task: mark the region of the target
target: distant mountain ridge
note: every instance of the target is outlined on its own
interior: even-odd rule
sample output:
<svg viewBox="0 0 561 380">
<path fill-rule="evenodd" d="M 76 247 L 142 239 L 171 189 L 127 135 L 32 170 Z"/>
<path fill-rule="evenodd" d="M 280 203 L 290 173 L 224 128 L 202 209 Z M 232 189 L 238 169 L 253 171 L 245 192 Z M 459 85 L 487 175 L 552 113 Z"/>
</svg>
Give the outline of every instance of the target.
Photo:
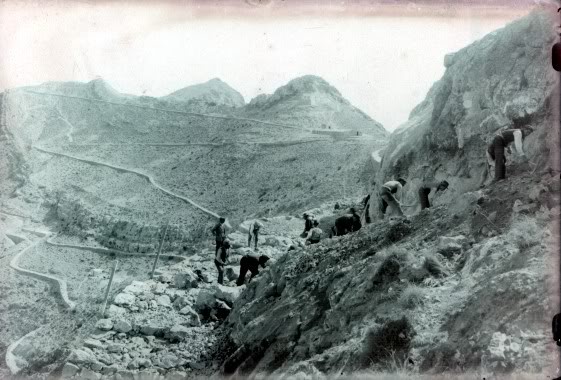
<svg viewBox="0 0 561 380">
<path fill-rule="evenodd" d="M 271 95 L 261 94 L 254 98 L 247 104 L 241 94 L 222 80 L 215 78 L 203 83 L 188 86 L 161 97 L 139 96 L 118 92 L 102 79 L 96 79 L 86 83 L 76 82 L 49 82 L 36 86 L 25 87 L 21 89 L 71 96 L 137 105 L 170 109 L 179 111 L 209 113 L 220 115 L 229 115 L 241 118 L 250 118 L 302 127 L 302 129 L 312 129 L 337 131 L 344 130 L 359 131 L 380 139 L 386 139 L 389 135 L 382 125 L 351 104 L 336 88 L 318 76 L 306 75 L 292 80 L 285 85 L 280 87 Z"/>
</svg>

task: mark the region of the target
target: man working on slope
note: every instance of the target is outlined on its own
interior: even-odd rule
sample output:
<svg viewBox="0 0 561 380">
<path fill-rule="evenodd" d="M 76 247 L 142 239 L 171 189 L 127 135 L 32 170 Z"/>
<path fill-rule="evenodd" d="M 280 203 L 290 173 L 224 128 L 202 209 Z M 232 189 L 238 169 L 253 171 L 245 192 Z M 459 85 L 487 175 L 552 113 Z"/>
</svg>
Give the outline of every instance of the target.
<svg viewBox="0 0 561 380">
<path fill-rule="evenodd" d="M 265 268 L 268 261 L 269 257 L 265 255 L 257 256 L 249 255 L 245 255 L 240 261 L 240 272 L 236 283 L 238 287 L 244 284 L 246 274 L 249 270 L 251 272 L 251 276 L 248 283 L 259 273 L 258 268 L 260 266 L 263 268 Z"/>
<path fill-rule="evenodd" d="M 213 227 L 211 231 L 215 236 L 216 245 L 215 250 L 215 256 L 218 252 L 218 251 L 226 237 L 226 229 L 224 224 L 225 222 L 225 218 L 221 217 L 220 217 L 218 223 Z"/>
<path fill-rule="evenodd" d="M 379 208 L 383 218 L 386 213 L 387 207 L 390 206 L 394 212 L 397 212 L 399 216 L 404 216 L 404 214 L 400 204 L 402 193 L 402 189 L 407 182 L 404 178 L 399 178 L 395 182 L 394 180 L 386 182 L 382 187 L 379 192 Z"/>
<path fill-rule="evenodd" d="M 517 153 L 524 158 L 525 156 L 522 146 L 523 139 L 533 132 L 533 129 L 529 127 L 523 127 L 520 129 L 508 129 L 501 131 L 493 138 L 492 142 L 488 147 L 486 151 L 487 162 L 488 162 L 490 168 L 489 173 L 494 167 L 494 177 L 495 181 L 505 179 L 506 175 L 506 165 L 505 148 L 508 147 L 510 143 L 514 142 Z"/>
<path fill-rule="evenodd" d="M 318 227 L 319 223 L 317 220 L 313 220 L 313 227 L 309 232 L 306 242 L 310 244 L 316 244 L 320 242 L 323 231 Z"/>
<path fill-rule="evenodd" d="M 309 214 L 305 213 L 304 212 L 303 217 L 305 220 L 305 227 L 304 232 L 299 236 L 304 237 L 306 237 L 308 233 L 312 228 L 313 226 L 313 222 L 312 218 Z"/>
<path fill-rule="evenodd" d="M 421 209 L 429 208 L 430 206 L 428 195 L 434 187 L 436 189 L 435 193 L 439 191 L 443 191 L 447 189 L 449 185 L 448 181 L 442 180 L 444 181 L 437 182 L 429 181 L 423 182 L 419 188 L 418 193 L 421 205 Z"/>
<path fill-rule="evenodd" d="M 219 250 L 216 253 L 214 262 L 217 268 L 218 272 L 218 283 L 223 285 L 224 265 L 225 267 L 229 254 L 230 243 L 228 239 L 225 239 L 222 243 Z"/>
<path fill-rule="evenodd" d="M 262 226 L 263 227 L 262 223 L 256 220 L 249 226 L 248 235 L 248 247 L 252 247 L 251 246 L 252 239 L 254 239 L 254 245 L 256 251 L 257 247 L 259 232 Z"/>
</svg>

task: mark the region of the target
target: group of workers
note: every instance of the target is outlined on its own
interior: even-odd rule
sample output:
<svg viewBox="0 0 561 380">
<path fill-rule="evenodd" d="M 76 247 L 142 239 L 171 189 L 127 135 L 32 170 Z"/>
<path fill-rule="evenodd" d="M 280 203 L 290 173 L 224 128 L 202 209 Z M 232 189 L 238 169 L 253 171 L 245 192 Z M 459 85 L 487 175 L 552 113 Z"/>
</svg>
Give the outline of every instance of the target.
<svg viewBox="0 0 561 380">
<path fill-rule="evenodd" d="M 494 172 L 495 182 L 506 178 L 506 161 L 505 148 L 510 152 L 509 144 L 513 142 L 519 156 L 526 157 L 522 148 L 523 139 L 534 131 L 529 127 L 523 127 L 519 129 L 508 129 L 500 131 L 496 134 L 486 151 L 486 155 L 488 166 L 488 173 Z M 402 207 L 410 207 L 401 205 L 403 189 L 407 182 L 403 177 L 383 183 L 378 192 L 378 208 L 382 217 L 386 215 L 388 207 L 397 215 L 403 217 L 404 213 Z M 223 285 L 223 277 L 230 244 L 226 237 L 225 218 L 221 217 L 218 223 L 213 227 L 212 231 L 216 238 L 215 264 L 218 270 L 218 283 Z M 335 225 L 331 228 L 330 236 L 339 236 L 358 231 L 362 226 L 361 216 L 352 207 L 349 214 L 341 216 L 335 220 Z M 252 275 L 250 279 L 257 275 L 259 266 L 264 268 L 270 259 L 265 255 L 245 255 L 240 262 L 240 272 L 236 283 L 239 287 L 244 284 L 248 270 Z M 428 181 L 421 183 L 418 189 L 418 197 L 422 211 L 430 206 L 429 195 L 433 189 L 437 192 L 443 192 L 449 187 L 449 183 L 445 180 L 439 181 Z M 306 239 L 306 244 L 316 244 L 320 242 L 324 233 L 319 227 L 319 222 L 306 212 L 303 216 L 305 220 L 304 232 L 300 236 Z M 260 228 L 263 226 L 259 221 L 255 221 L 248 227 L 248 244 L 250 248 L 253 240 L 256 252 Z M 369 212 L 371 200 L 370 194 L 364 200 L 364 219 L 366 223 L 370 222 Z"/>
<path fill-rule="evenodd" d="M 227 261 L 229 255 L 230 243 L 226 236 L 225 218 L 220 217 L 218 222 L 211 230 L 215 237 L 215 257 L 214 262 L 218 272 L 218 283 L 222 285 L 224 278 L 224 271 Z M 264 268 L 269 260 L 269 257 L 265 255 L 246 255 L 241 258 L 240 263 L 239 275 L 236 282 L 237 286 L 243 285 L 245 281 L 245 277 L 248 271 L 252 273 L 249 281 L 259 273 L 259 266 Z M 259 231 L 262 225 L 259 221 L 256 221 L 249 226 L 248 246 L 250 246 L 253 239 L 255 246 L 255 250 L 257 250 L 257 246 Z"/>
</svg>

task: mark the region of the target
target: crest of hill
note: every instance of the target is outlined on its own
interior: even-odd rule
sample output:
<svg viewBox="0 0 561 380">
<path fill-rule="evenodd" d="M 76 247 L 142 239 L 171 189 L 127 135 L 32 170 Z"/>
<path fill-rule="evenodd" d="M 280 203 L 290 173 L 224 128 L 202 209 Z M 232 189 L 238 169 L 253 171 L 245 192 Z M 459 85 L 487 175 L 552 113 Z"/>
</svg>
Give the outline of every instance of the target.
<svg viewBox="0 0 561 380">
<path fill-rule="evenodd" d="M 211 104 L 222 105 L 230 107 L 241 107 L 246 104 L 242 95 L 224 82 L 217 78 L 215 78 L 204 83 L 194 85 L 186 87 L 161 98 L 161 99 L 174 102 L 203 102 Z"/>
<path fill-rule="evenodd" d="M 387 137 L 388 133 L 381 124 L 375 121 L 344 98 L 338 90 L 320 77 L 312 75 L 306 75 L 292 80 L 285 85 L 279 88 L 271 95 L 262 94 L 254 98 L 244 109 L 249 116 L 260 115 L 265 116 L 269 120 L 298 125 L 314 129 L 351 130 L 371 134 L 379 138 Z"/>
</svg>

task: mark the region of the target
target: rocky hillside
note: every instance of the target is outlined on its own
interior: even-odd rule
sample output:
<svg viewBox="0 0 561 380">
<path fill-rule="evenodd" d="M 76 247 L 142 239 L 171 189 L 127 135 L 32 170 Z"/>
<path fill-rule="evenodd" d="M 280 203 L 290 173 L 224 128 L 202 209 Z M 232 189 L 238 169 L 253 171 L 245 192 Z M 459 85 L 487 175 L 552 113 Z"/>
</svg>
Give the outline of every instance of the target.
<svg viewBox="0 0 561 380">
<path fill-rule="evenodd" d="M 370 154 L 385 145 L 387 133 L 359 136 L 336 132 L 332 135 L 315 133 L 308 125 L 284 125 L 267 113 L 246 115 L 242 97 L 224 83 L 216 79 L 203 84 L 186 88 L 164 98 L 137 97 L 118 93 L 99 78 L 89 83 L 49 83 L 39 86 L 9 90 L 2 96 L 4 120 L 5 140 L 20 161 L 11 160 L 5 164 L 6 175 L 25 184 L 9 203 L 15 206 L 29 208 L 29 204 L 39 202 L 49 209 L 45 221 L 70 235 L 93 239 L 104 246 L 141 252 L 153 251 L 167 221 L 176 232 L 168 237 L 170 246 L 180 249 L 205 236 L 217 215 L 225 215 L 234 224 L 252 216 L 273 215 L 280 212 L 292 213 L 343 197 L 365 195 L 366 171 L 376 170 L 377 164 Z M 334 88 L 316 78 L 313 82 L 324 83 L 318 90 L 338 94 Z M 293 114 L 316 117 L 315 113 L 304 107 Z M 292 108 L 300 98 L 283 98 L 276 103 L 290 102 Z M 337 102 L 352 107 L 337 94 Z M 27 177 L 23 171 L 29 166 Z M 379 125 L 370 119 L 371 125 Z"/>
<path fill-rule="evenodd" d="M 528 378 L 549 372 L 555 360 L 545 353 L 555 351 L 550 342 L 550 320 L 558 304 L 552 299 L 556 273 L 545 264 L 554 257 L 559 240 L 556 221 L 559 216 L 559 167 L 552 157 L 559 140 L 554 104 L 558 82 L 550 66 L 548 52 L 554 38 L 554 20 L 544 13 L 534 13 L 446 58 L 447 72 L 428 94 L 427 99 L 412 112 L 410 120 L 392 136 L 377 181 L 404 175 L 410 182 L 405 203 L 415 203 L 416 185 L 428 175 L 451 182 L 451 189 L 436 201 L 437 206 L 399 221 L 378 221 L 353 235 L 329 240 L 300 252 L 287 252 L 256 282 L 251 284 L 238 298 L 224 327 L 229 333 L 236 351 L 223 363 L 222 372 L 294 374 L 348 373 L 363 369 L 394 372 L 397 367 L 409 373 L 474 372 L 481 377 L 517 372 L 528 373 Z M 485 181 L 485 142 L 502 124 L 531 125 L 537 129 L 524 145 L 532 163 L 509 160 L 507 180 L 480 188 Z"/>
<path fill-rule="evenodd" d="M 278 89 L 271 95 L 261 95 L 251 100 L 244 110 L 247 115 L 267 115 L 267 119 L 285 123 L 303 126 L 307 128 L 323 130 L 349 130 L 353 132 L 358 131 L 378 137 L 384 137 L 388 134 L 383 127 L 361 111 L 353 106 L 341 95 L 339 91 L 320 77 L 308 75 L 293 80 Z"/>
<path fill-rule="evenodd" d="M 437 199 L 436 203 L 450 204 L 464 192 L 477 189 L 489 180 L 486 169 L 485 151 L 496 131 L 503 127 L 519 127 L 525 125 L 533 127 L 536 131 L 525 140 L 524 149 L 530 161 L 522 163 L 525 170 L 560 169 L 554 155 L 559 147 L 553 143 L 558 140 L 559 128 L 552 128 L 556 101 L 557 76 L 551 67 L 550 48 L 556 38 L 547 15 L 541 14 L 519 20 L 446 57 L 444 63 L 446 70 L 442 78 L 433 85 L 425 100 L 412 111 L 409 120 L 392 134 L 381 163 L 381 168 L 376 177 L 378 183 L 400 176 L 408 179 L 405 204 L 413 203 L 416 199 L 418 186 L 425 179 L 447 179 L 450 183 L 450 189 Z M 517 156 L 507 158 L 508 163 L 517 163 Z M 507 177 L 515 171 L 513 167 L 507 169 Z"/>
</svg>

